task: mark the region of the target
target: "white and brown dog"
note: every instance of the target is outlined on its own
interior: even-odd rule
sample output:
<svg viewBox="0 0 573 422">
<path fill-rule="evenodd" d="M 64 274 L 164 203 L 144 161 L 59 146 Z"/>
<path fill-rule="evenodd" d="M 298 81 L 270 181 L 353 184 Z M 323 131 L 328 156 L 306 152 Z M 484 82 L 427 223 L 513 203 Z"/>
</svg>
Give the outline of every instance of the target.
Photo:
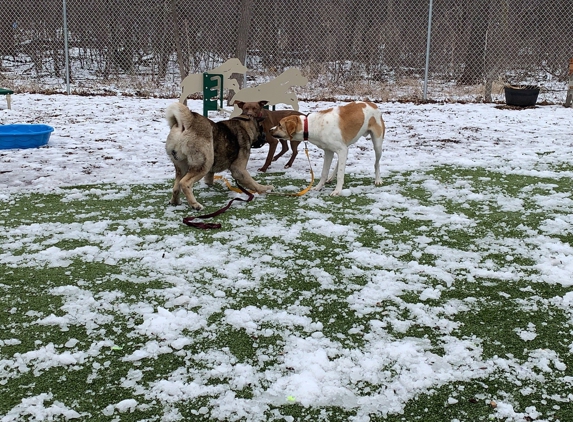
<svg viewBox="0 0 573 422">
<path fill-rule="evenodd" d="M 369 135 L 373 144 L 375 155 L 375 185 L 381 184 L 379 163 L 382 151 L 382 145 L 385 133 L 385 126 L 380 111 L 374 103 L 359 101 L 312 113 L 306 116 L 289 116 L 281 119 L 279 124 L 269 130 L 274 137 L 298 141 L 307 140 L 318 147 L 324 150 L 324 161 L 320 180 L 314 190 L 319 190 L 336 176 L 337 181 L 336 188 L 330 195 L 339 195 L 343 186 L 348 151 L 348 147 L 356 142 L 362 136 Z M 336 167 L 329 178 L 328 174 L 334 154 L 337 153 L 338 161 Z"/>
</svg>

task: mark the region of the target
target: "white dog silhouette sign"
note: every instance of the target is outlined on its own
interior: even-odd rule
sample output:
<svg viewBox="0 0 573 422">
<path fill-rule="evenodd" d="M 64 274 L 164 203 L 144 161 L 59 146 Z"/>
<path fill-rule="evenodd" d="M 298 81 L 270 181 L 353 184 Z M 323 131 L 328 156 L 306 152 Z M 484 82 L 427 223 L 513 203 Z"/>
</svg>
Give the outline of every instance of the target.
<svg viewBox="0 0 573 422">
<path fill-rule="evenodd" d="M 299 110 L 298 99 L 295 93 L 290 92 L 290 88 L 308 84 L 308 79 L 302 75 L 298 68 L 289 68 L 272 80 L 257 86 L 241 89 L 236 79 L 232 77 L 233 73 L 244 74 L 249 70 L 236 58 L 231 58 L 221 65 L 214 68 L 205 73 L 190 74 L 182 80 L 182 93 L 179 99 L 183 104 L 189 95 L 199 92 L 208 92 L 210 99 L 204 93 L 204 116 L 210 110 L 215 110 L 223 107 L 217 105 L 215 93 L 219 95 L 220 104 L 222 104 L 223 90 L 233 90 L 235 93 L 228 103 L 233 104 L 237 101 L 249 102 L 254 101 L 268 101 L 268 105 L 285 104 L 290 106 L 295 110 Z M 212 80 L 208 75 L 222 75 L 222 86 L 219 85 L 221 78 L 217 77 L 217 87 L 207 87 L 205 81 Z M 235 105 L 231 117 L 239 115 L 242 111 Z"/>
</svg>

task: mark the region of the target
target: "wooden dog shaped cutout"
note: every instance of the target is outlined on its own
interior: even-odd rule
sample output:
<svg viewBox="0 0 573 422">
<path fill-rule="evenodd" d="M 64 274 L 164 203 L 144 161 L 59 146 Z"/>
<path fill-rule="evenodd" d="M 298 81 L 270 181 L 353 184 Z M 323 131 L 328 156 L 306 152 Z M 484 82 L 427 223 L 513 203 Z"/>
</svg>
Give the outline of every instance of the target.
<svg viewBox="0 0 573 422">
<path fill-rule="evenodd" d="M 231 58 L 221 65 L 210 70 L 208 73 L 218 74 L 222 74 L 224 80 L 223 84 L 225 89 L 234 90 L 236 93 L 240 88 L 237 80 L 231 77 L 234 73 L 244 74 L 248 69 L 244 66 L 241 63 L 238 58 Z M 182 86 L 182 93 L 179 99 L 180 103 L 184 103 L 188 96 L 197 92 L 203 92 L 203 73 L 197 73 L 195 74 L 190 74 L 184 78 L 181 84 Z"/>
<path fill-rule="evenodd" d="M 293 109 L 298 111 L 299 107 L 297 95 L 288 91 L 291 87 L 298 86 L 302 86 L 308 84 L 308 79 L 301 74 L 299 69 L 295 68 L 289 68 L 274 79 L 268 82 L 255 87 L 246 88 L 239 91 L 230 99 L 229 104 L 235 104 L 234 110 L 231 117 L 241 114 L 241 110 L 237 104 L 238 101 L 247 102 L 257 102 L 263 100 L 272 105 L 279 104 L 285 104 L 290 105 Z"/>
</svg>

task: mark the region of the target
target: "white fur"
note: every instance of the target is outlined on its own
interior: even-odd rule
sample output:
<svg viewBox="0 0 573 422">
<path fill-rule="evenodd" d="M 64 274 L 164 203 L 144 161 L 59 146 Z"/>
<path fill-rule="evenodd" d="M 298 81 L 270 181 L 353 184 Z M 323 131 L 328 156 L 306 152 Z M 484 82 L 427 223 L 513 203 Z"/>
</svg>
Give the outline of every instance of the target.
<svg viewBox="0 0 573 422">
<path fill-rule="evenodd" d="M 308 122 L 309 142 L 324 150 L 324 162 L 319 183 L 312 189 L 321 190 L 325 184 L 336 177 L 337 181 L 336 187 L 330 195 L 339 195 L 343 187 L 346 163 L 348 154 L 348 147 L 353 144 L 363 136 L 370 135 L 375 154 L 375 185 L 381 184 L 379 163 L 381 157 L 385 128 L 381 113 L 378 108 L 372 107 L 367 102 L 361 113 L 362 125 L 354 138 L 345 142 L 340 129 L 342 118 L 341 114 L 345 114 L 343 108 L 350 105 L 337 106 L 328 112 L 315 112 L 308 115 Z M 300 121 L 299 129 L 295 133 L 287 134 L 281 119 L 281 124 L 272 128 L 270 133 L 279 138 L 288 138 L 292 136 L 292 140 L 303 141 L 304 116 L 296 116 Z M 368 123 L 373 116 L 381 136 L 376 136 L 368 127 Z M 329 178 L 328 174 L 335 153 L 337 154 L 338 162 L 333 172 Z"/>
</svg>

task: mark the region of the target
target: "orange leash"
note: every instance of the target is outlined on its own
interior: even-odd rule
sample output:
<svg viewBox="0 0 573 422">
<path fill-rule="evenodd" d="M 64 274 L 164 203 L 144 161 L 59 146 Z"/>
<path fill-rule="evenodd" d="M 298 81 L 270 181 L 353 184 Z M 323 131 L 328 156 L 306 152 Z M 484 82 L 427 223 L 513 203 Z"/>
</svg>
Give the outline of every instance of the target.
<svg viewBox="0 0 573 422">
<path fill-rule="evenodd" d="M 219 175 L 215 175 L 214 178 L 214 180 L 220 180 L 224 181 L 224 182 L 228 188 L 228 189 L 238 193 L 243 193 L 245 192 L 236 187 L 232 186 L 230 182 L 225 178 L 224 177 Z M 249 191 L 250 193 L 254 193 L 255 192 Z"/>
<path fill-rule="evenodd" d="M 271 194 L 283 196 L 301 196 L 309 192 L 309 191 L 312 187 L 314 182 L 314 174 L 312 168 L 311 162 L 310 161 L 308 149 L 306 141 L 305 142 L 305 152 L 309 163 L 309 167 L 311 176 L 311 180 L 308 186 L 304 189 L 299 192 L 295 193 L 268 192 Z"/>
</svg>

